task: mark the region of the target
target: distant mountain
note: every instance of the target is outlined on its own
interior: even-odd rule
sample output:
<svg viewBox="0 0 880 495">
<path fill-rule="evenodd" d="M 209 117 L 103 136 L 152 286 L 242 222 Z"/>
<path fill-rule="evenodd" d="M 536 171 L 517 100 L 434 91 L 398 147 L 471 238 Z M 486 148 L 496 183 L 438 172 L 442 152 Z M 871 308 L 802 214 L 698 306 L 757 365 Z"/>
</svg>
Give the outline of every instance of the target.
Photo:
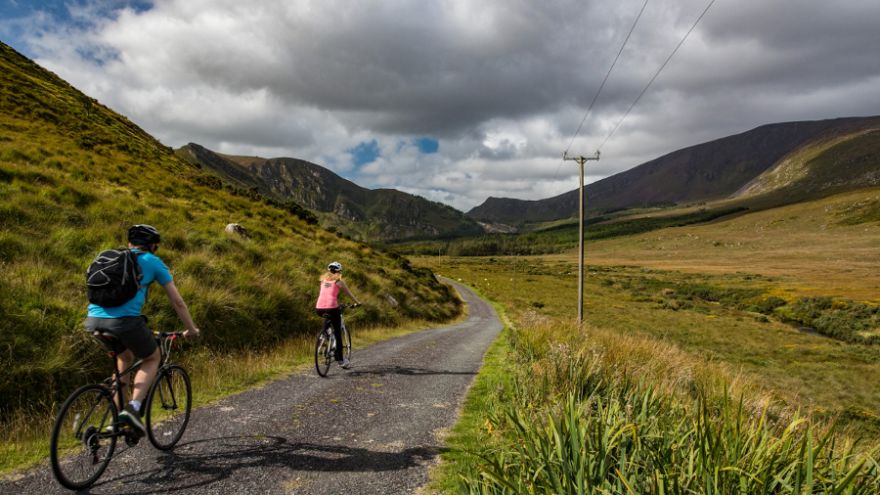
<svg viewBox="0 0 880 495">
<path fill-rule="evenodd" d="M 676 151 L 585 187 L 586 209 L 593 216 L 620 209 L 690 203 L 737 197 L 765 196 L 768 205 L 812 198 L 840 191 L 877 185 L 880 166 L 880 117 L 856 117 L 829 120 L 794 122 L 764 125 L 749 131 Z M 578 193 L 576 189 L 555 197 L 533 201 L 504 198 L 490 198 L 466 214 L 481 222 L 519 225 L 563 219 L 577 215 Z"/>
<path fill-rule="evenodd" d="M 255 190 L 264 195 L 282 201 L 293 201 L 320 214 L 322 224 L 358 239 L 388 241 L 478 235 L 485 231 L 478 223 L 452 207 L 393 189 L 367 189 L 341 177 L 321 166 L 295 158 L 264 158 L 227 155 L 216 153 L 193 142 L 177 150 L 177 154 L 187 160 L 215 173 L 235 186 Z"/>
</svg>

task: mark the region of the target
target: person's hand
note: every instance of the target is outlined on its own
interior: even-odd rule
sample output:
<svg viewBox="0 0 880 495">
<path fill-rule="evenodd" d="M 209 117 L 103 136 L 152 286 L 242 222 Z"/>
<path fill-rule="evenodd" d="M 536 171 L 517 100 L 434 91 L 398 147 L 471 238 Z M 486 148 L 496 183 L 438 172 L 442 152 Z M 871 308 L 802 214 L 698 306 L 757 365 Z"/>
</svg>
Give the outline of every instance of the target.
<svg viewBox="0 0 880 495">
<path fill-rule="evenodd" d="M 194 329 L 189 329 L 185 331 L 184 330 L 183 336 L 186 338 L 194 338 L 200 336 L 200 330 L 197 328 L 192 328 Z"/>
</svg>

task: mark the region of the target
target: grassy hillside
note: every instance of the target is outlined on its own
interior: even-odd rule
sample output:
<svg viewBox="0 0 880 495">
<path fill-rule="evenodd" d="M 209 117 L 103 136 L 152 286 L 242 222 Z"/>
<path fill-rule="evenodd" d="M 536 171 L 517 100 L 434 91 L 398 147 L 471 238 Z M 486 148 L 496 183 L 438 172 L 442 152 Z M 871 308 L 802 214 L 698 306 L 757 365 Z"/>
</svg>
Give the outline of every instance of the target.
<svg viewBox="0 0 880 495">
<path fill-rule="evenodd" d="M 636 265 L 660 269 L 687 272 L 725 273 L 746 272 L 790 279 L 785 293 L 792 296 L 826 295 L 880 304 L 880 209 L 880 187 L 858 191 L 836 195 L 820 200 L 794 204 L 743 215 L 730 220 L 701 226 L 695 225 L 612 239 L 605 239 L 588 244 L 587 256 L 591 264 L 612 265 Z"/>
<path fill-rule="evenodd" d="M 766 202 L 771 201 L 775 204 L 786 204 L 849 190 L 880 185 L 880 128 L 832 137 L 795 151 L 781 161 L 774 167 L 755 179 L 734 197 Z"/>
<path fill-rule="evenodd" d="M 315 227 L 299 209 L 234 189 L 183 160 L 132 123 L 0 43 L 0 263 L 4 271 L 0 281 L 0 333 L 4 336 L 0 358 L 0 420 L 22 409 L 47 408 L 77 386 L 107 370 L 108 362 L 98 346 L 80 330 L 85 313 L 84 271 L 94 254 L 104 248 L 123 245 L 125 228 L 132 223 L 151 223 L 164 234 L 159 254 L 171 266 L 177 284 L 204 333 L 203 345 L 215 353 L 268 349 L 293 336 L 311 333 L 319 323 L 312 311 L 319 274 L 332 258 L 344 263 L 348 281 L 367 307 L 351 316 L 355 325 L 396 324 L 410 318 L 447 319 L 459 313 L 459 302 L 426 270 L 413 269 L 407 262 Z M 174 330 L 180 325 L 166 300 L 155 287 L 145 310 L 154 329 Z M 240 223 L 249 231 L 248 239 L 225 234 L 224 226 L 230 222 Z"/>
</svg>

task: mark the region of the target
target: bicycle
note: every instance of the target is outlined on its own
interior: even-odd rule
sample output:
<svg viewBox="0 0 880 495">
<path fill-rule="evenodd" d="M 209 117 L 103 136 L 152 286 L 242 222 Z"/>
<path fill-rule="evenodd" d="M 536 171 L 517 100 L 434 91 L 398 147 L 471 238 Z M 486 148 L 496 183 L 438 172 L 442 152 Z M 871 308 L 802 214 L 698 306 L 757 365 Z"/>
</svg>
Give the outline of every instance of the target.
<svg viewBox="0 0 880 495">
<path fill-rule="evenodd" d="M 315 365 L 317 373 L 322 377 L 326 377 L 333 361 L 336 347 L 336 340 L 333 331 L 331 322 L 328 314 L 321 315 L 325 318 L 322 330 L 318 332 L 316 340 L 315 353 Z M 339 306 L 340 311 L 341 329 L 341 334 L 343 349 L 343 359 L 350 359 L 352 346 L 351 341 L 351 336 L 345 324 L 343 316 L 346 310 L 359 306 L 355 304 L 344 304 Z"/>
<path fill-rule="evenodd" d="M 80 490 L 90 486 L 101 476 L 111 460 L 119 437 L 123 437 L 127 445 L 136 446 L 142 436 L 125 423 L 119 421 L 118 414 L 124 404 L 125 375 L 131 378 L 144 361 L 139 359 L 123 371 L 119 370 L 116 358 L 119 353 L 118 341 L 110 334 L 98 331 L 93 333 L 107 348 L 114 363 L 114 373 L 102 382 L 83 386 L 72 393 L 63 404 L 55 420 L 50 441 L 50 455 L 52 470 L 57 480 L 66 488 Z M 191 381 L 185 369 L 171 361 L 171 346 L 184 332 L 160 332 L 154 334 L 161 353 L 160 365 L 143 404 L 145 424 L 149 440 L 158 450 L 169 450 L 181 439 L 189 420 L 192 406 Z"/>
</svg>

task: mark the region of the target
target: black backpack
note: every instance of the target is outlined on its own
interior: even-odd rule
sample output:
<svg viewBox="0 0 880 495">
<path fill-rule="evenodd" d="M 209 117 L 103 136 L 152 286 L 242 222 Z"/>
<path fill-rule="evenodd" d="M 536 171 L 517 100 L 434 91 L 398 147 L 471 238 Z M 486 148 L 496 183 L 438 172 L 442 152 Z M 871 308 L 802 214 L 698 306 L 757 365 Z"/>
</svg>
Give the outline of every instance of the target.
<svg viewBox="0 0 880 495">
<path fill-rule="evenodd" d="M 138 254 L 129 249 L 111 250 L 102 251 L 90 265 L 87 271 L 86 276 L 88 299 L 91 303 L 104 307 L 115 307 L 120 306 L 133 298 L 140 287 L 139 283 L 142 277 L 141 269 L 137 260 Z"/>
</svg>

